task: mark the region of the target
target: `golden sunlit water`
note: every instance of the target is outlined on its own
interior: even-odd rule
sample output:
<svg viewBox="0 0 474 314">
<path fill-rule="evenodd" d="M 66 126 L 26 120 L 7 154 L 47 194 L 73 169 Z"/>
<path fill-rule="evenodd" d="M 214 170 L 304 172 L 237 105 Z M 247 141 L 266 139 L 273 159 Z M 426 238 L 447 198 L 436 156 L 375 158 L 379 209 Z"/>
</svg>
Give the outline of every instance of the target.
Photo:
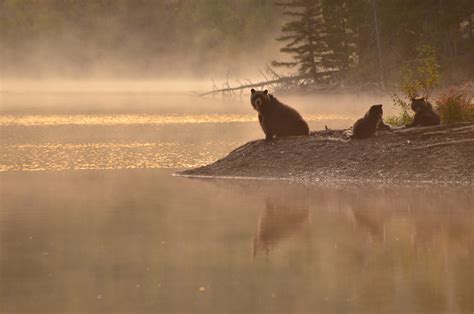
<svg viewBox="0 0 474 314">
<path fill-rule="evenodd" d="M 216 146 L 230 151 L 238 143 L 226 142 L 208 142 L 197 145 L 191 144 L 184 145 L 176 143 L 138 143 L 130 142 L 128 143 L 100 143 L 78 144 L 60 144 L 54 143 L 36 144 L 2 145 L 0 171 L 18 170 L 23 171 L 58 170 L 111 169 L 158 168 L 186 168 L 200 166 L 213 162 L 222 155 L 213 151 L 212 147 Z"/>
<path fill-rule="evenodd" d="M 17 114 L 8 114 L 0 115 L 0 129 L 2 136 L 0 140 L 0 171 L 30 171 L 53 170 L 162 168 L 187 168 L 205 165 L 224 157 L 226 153 L 253 138 L 261 137 L 255 114 L 170 114 L 163 114 L 40 114 L 31 115 Z M 339 123 L 348 123 L 352 118 L 334 114 L 326 115 L 306 115 L 308 122 L 324 123 L 335 120 Z M 229 136 L 218 137 L 230 132 Z M 204 130 L 203 136 L 197 136 Z M 167 136 L 163 140 L 160 135 Z"/>
<path fill-rule="evenodd" d="M 156 115 L 152 114 L 134 115 L 127 114 L 117 115 L 83 115 L 79 114 L 77 115 L 0 115 L 0 126 L 9 126 L 13 125 L 24 126 L 44 126 L 67 125 L 107 125 L 162 124 L 190 124 L 213 123 L 221 123 L 256 122 L 256 114 L 249 115 L 229 114 L 207 114 L 185 115 Z M 305 119 L 309 121 L 348 120 L 346 121 L 353 121 L 354 117 L 338 115 L 306 115 Z"/>
</svg>

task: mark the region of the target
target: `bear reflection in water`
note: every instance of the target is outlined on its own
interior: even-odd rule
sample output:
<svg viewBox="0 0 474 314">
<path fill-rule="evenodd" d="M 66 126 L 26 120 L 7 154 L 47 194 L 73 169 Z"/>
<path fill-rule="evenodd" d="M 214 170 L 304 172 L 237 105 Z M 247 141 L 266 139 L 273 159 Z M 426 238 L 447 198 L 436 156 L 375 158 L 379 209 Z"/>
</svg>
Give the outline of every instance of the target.
<svg viewBox="0 0 474 314">
<path fill-rule="evenodd" d="M 461 257 L 468 258 L 472 247 L 466 243 L 473 243 L 474 233 L 471 226 L 473 217 L 472 212 L 466 208 L 458 208 L 453 212 L 445 215 L 442 211 L 437 210 L 425 211 L 420 210 L 406 211 L 380 208 L 368 204 L 364 206 L 350 206 L 354 227 L 365 236 L 362 237 L 370 247 L 384 247 L 394 255 L 402 253 L 418 257 L 426 256 L 432 258 L 437 255 L 444 263 L 447 256 L 453 259 Z"/>
<path fill-rule="evenodd" d="M 264 212 L 259 219 L 257 233 L 253 239 L 252 248 L 253 257 L 256 257 L 258 254 L 262 253 L 268 256 L 272 249 L 278 246 L 281 242 L 294 236 L 302 232 L 304 225 L 307 224 L 310 218 L 310 210 L 308 205 L 300 204 L 291 206 L 288 204 L 280 203 L 273 201 L 267 200 Z"/>
</svg>

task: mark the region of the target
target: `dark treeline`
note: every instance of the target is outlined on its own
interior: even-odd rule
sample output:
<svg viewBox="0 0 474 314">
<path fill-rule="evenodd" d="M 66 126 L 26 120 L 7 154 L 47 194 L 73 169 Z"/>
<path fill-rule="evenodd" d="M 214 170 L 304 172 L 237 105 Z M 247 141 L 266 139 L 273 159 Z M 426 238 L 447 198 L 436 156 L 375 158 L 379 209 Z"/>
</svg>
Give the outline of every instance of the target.
<svg viewBox="0 0 474 314">
<path fill-rule="evenodd" d="M 417 1 L 403 0 L 389 0 L 385 1 L 365 0 L 281 0 L 275 4 L 284 8 L 283 15 L 289 18 L 282 28 L 282 36 L 276 39 L 285 44 L 281 51 L 293 57 L 290 61 L 274 61 L 273 65 L 279 67 L 297 68 L 300 75 L 309 77 L 310 81 L 319 83 L 344 82 L 350 83 L 373 82 L 383 85 L 385 81 L 393 82 L 400 73 L 400 68 L 415 60 L 418 54 L 416 50 L 423 46 L 433 47 L 446 81 L 459 82 L 472 78 L 474 67 L 474 0 L 421 0 Z"/>
<path fill-rule="evenodd" d="M 229 70 L 236 76 L 255 72 L 274 60 L 275 65 L 298 63 L 294 68 L 275 68 L 285 74 L 334 71 L 324 82 L 344 81 L 350 83 L 380 83 L 382 75 L 387 85 L 395 81 L 401 66 L 415 58 L 417 46 L 428 44 L 435 48 L 441 66 L 442 80 L 455 83 L 464 81 L 474 76 L 474 2 L 470 0 L 281 0 L 89 0 L 0 0 L 1 71 L 7 75 L 34 75 L 45 74 L 86 76 L 101 73 L 139 77 L 158 77 L 170 74 L 200 76 L 204 74 L 219 75 Z M 380 70 L 377 39 L 379 33 L 382 74 Z M 303 25 L 306 33 L 295 43 Z M 312 61 L 306 55 L 311 49 L 314 53 Z M 307 66 L 307 62 L 315 62 L 315 67 Z"/>
</svg>

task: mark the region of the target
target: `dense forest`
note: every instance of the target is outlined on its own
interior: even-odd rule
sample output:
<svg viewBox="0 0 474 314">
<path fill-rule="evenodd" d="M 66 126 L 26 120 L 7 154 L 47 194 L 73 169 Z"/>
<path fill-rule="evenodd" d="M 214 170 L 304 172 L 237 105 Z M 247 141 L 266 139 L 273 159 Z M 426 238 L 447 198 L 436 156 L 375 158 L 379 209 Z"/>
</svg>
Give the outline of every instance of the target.
<svg viewBox="0 0 474 314">
<path fill-rule="evenodd" d="M 341 80 L 349 84 L 391 84 L 396 78 L 402 65 L 416 58 L 416 49 L 421 45 L 430 45 L 435 49 L 444 82 L 461 83 L 474 77 L 474 0 L 349 0 L 144 0 L 0 0 L 0 66 L 4 76 L 42 77 L 51 75 L 82 78 L 97 75 L 118 77 L 155 78 L 187 75 L 193 77 L 218 76 L 229 71 L 236 76 L 251 75 L 271 63 L 276 71 L 283 74 L 313 73 L 315 80 L 323 73 L 328 73 L 321 82 L 326 84 Z"/>
</svg>

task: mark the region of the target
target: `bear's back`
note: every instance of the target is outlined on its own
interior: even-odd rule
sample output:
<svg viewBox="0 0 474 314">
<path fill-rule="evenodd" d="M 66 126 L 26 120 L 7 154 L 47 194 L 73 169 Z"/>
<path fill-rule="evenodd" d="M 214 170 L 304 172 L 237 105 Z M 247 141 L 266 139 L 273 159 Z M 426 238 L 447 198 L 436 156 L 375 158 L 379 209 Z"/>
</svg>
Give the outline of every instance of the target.
<svg viewBox="0 0 474 314">
<path fill-rule="evenodd" d="M 362 139 L 367 138 L 375 134 L 375 133 L 377 126 L 377 121 L 374 121 L 370 120 L 367 116 L 362 118 L 361 118 L 356 121 L 353 126 L 353 136 L 351 137 L 358 139 Z"/>
<path fill-rule="evenodd" d="M 415 114 L 415 118 L 417 118 L 418 124 L 421 126 L 428 126 L 439 125 L 440 123 L 440 118 L 436 112 L 434 111 L 433 107 L 430 102 L 426 101 L 425 101 L 424 105 L 420 111 Z"/>
<path fill-rule="evenodd" d="M 274 131 L 277 137 L 291 136 L 304 135 L 309 135 L 309 128 L 307 124 L 301 115 L 293 108 L 287 105 L 280 102 L 275 98 L 271 95 L 271 104 L 272 110 L 269 112 L 268 117 L 265 117 L 271 125 L 271 127 Z"/>
</svg>

